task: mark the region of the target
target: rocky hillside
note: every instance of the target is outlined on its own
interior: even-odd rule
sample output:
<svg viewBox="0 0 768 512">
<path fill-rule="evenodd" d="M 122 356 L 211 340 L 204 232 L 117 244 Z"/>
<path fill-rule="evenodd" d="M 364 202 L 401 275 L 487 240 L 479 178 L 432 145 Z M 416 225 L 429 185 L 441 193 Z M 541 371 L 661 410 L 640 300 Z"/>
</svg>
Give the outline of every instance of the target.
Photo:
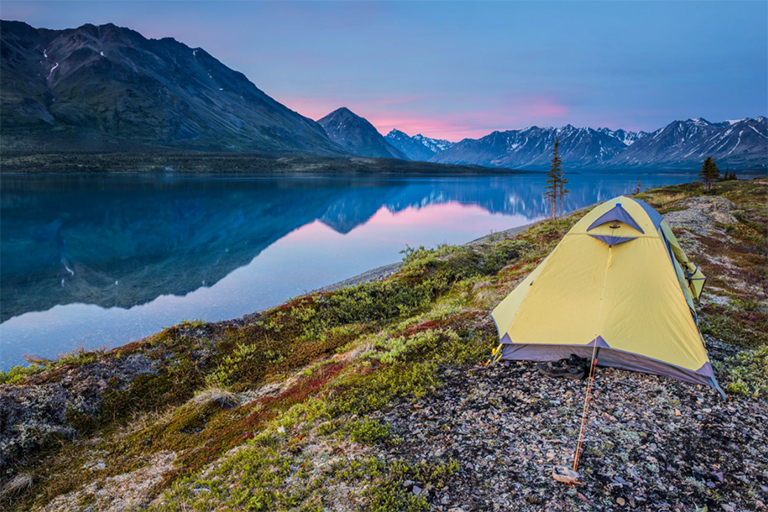
<svg viewBox="0 0 768 512">
<path fill-rule="evenodd" d="M 317 121 L 324 129 L 330 139 L 349 152 L 361 156 L 379 158 L 394 158 L 408 160 L 407 156 L 389 143 L 376 129 L 371 123 L 364 118 L 357 115 L 345 107 L 342 107 L 322 118 Z"/>
<path fill-rule="evenodd" d="M 0 505 L 5 510 L 198 510 L 250 508 L 264 510 L 625 510 L 761 510 L 768 504 L 768 386 L 767 301 L 764 283 L 768 181 L 719 183 L 708 197 L 697 183 L 642 192 L 641 197 L 665 215 L 691 258 L 702 266 L 709 279 L 698 317 L 718 379 L 731 397 L 726 403 L 711 389 L 655 376 L 601 367 L 597 373 L 580 471 L 584 484 L 571 487 L 552 480 L 552 466 L 572 462 L 587 383 L 549 379 L 535 372 L 535 363 L 521 362 L 484 366 L 498 335 L 487 313 L 544 259 L 584 211 L 558 221 L 544 221 L 509 239 L 502 233 L 466 246 L 409 251 L 399 272 L 385 280 L 304 296 L 271 310 L 222 323 L 185 322 L 139 342 L 107 352 L 82 352 L 0 374 Z"/>
<path fill-rule="evenodd" d="M 562 128 L 531 128 L 492 133 L 480 139 L 466 139 L 435 155 L 430 161 L 445 163 L 459 163 L 530 170 L 548 169 L 555 138 L 559 137 L 561 158 L 566 169 L 576 170 L 623 169 L 696 170 L 707 156 L 713 156 L 724 171 L 728 165 L 733 170 L 768 169 L 768 121 L 762 117 L 712 123 L 700 118 L 674 122 L 650 134 L 620 130 L 578 128 L 568 125 Z"/>
<path fill-rule="evenodd" d="M 100 26 L 88 25 L 66 30 L 36 29 L 22 22 L 1 21 L 0 109 L 4 149 L 131 150 L 156 146 L 213 151 L 294 151 L 343 154 L 343 150 L 329 140 L 320 125 L 282 105 L 261 91 L 242 74 L 229 68 L 201 48 L 191 48 L 171 38 L 147 39 L 137 32 L 110 24 Z"/>
</svg>

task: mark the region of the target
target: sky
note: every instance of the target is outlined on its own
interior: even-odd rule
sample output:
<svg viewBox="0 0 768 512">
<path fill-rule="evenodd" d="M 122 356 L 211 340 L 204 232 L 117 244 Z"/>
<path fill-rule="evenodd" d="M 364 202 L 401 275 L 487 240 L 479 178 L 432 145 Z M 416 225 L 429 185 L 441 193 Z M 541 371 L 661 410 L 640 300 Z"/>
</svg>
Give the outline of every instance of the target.
<svg viewBox="0 0 768 512">
<path fill-rule="evenodd" d="M 281 103 L 315 120 L 342 106 L 368 119 L 383 135 L 395 127 L 407 133 L 451 140 L 482 137 L 493 131 L 538 126 L 588 126 L 653 131 L 674 120 L 701 117 L 714 122 L 768 114 L 768 1 L 571 1 L 421 2 L 399 1 L 294 2 L 240 1 L 151 1 L 49 2 L 3 0 L 0 6 L 1 18 L 22 21 L 38 28 L 60 29 L 109 22 L 136 30 L 149 38 L 173 37 L 193 48 L 201 47 L 228 66 L 245 74 L 255 85 Z"/>
</svg>

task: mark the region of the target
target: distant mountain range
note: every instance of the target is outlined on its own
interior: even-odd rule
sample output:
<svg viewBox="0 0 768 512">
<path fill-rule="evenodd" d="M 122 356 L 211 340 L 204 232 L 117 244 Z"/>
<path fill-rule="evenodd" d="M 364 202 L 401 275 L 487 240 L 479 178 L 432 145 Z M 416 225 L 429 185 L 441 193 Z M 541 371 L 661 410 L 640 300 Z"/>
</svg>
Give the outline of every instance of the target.
<svg viewBox="0 0 768 512">
<path fill-rule="evenodd" d="M 712 123 L 700 118 L 674 122 L 651 133 L 574 127 L 542 128 L 535 126 L 519 130 L 497 131 L 479 139 L 465 139 L 457 143 L 392 130 L 384 138 L 369 121 L 342 107 L 316 122 L 293 111 L 263 93 L 242 74 L 227 67 L 200 48 L 193 49 L 173 39 L 147 39 L 135 31 L 110 24 L 63 30 L 36 29 L 22 22 L 2 21 L 0 27 L 0 132 L 3 150 L 36 151 L 90 151 L 94 152 L 180 150 L 310 154 L 371 157 L 544 171 L 548 167 L 555 138 L 560 139 L 560 153 L 567 170 L 671 169 L 695 170 L 708 155 L 716 158 L 719 166 L 736 170 L 768 168 L 768 122 L 762 117 Z"/>
<path fill-rule="evenodd" d="M 650 167 L 677 168 L 687 168 L 700 163 L 708 156 L 716 158 L 719 166 L 723 169 L 728 166 L 735 170 L 748 169 L 768 169 L 768 120 L 761 116 L 754 119 L 749 118 L 713 123 L 700 118 L 683 121 L 675 121 L 639 140 L 610 161 L 610 165 L 619 168 L 646 168 Z"/>
<path fill-rule="evenodd" d="M 765 169 L 768 164 L 768 122 L 762 117 L 712 123 L 700 118 L 674 122 L 650 134 L 643 132 L 612 131 L 608 129 L 576 128 L 570 125 L 560 128 L 530 128 L 493 133 L 480 139 L 466 139 L 430 158 L 431 162 L 472 164 L 493 167 L 507 167 L 520 169 L 541 170 L 548 168 L 555 139 L 560 140 L 560 155 L 567 169 L 697 169 L 708 155 L 716 158 L 720 167 L 730 166 L 733 170 L 750 169 Z"/>
<path fill-rule="evenodd" d="M 385 137 L 388 142 L 407 156 L 409 159 L 417 161 L 423 160 L 427 161 L 438 153 L 447 149 L 454 145 L 454 143 L 446 140 L 434 139 L 418 134 L 412 137 L 401 131 L 393 129 Z"/>
</svg>

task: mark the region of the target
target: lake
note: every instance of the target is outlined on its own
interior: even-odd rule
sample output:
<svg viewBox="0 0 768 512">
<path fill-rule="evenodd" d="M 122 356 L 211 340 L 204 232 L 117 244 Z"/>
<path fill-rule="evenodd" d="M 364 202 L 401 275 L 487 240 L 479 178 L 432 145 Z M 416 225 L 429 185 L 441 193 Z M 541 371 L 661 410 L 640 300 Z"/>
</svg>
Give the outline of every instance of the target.
<svg viewBox="0 0 768 512">
<path fill-rule="evenodd" d="M 545 175 L 534 173 L 496 176 L 338 176 L 320 175 L 231 177 L 174 175 L 2 175 L 0 191 L 0 370 L 24 363 L 23 353 L 51 358 L 79 347 L 118 346 L 141 338 L 187 319 L 223 320 L 275 306 L 288 299 L 401 259 L 401 251 L 410 246 L 466 243 L 483 235 L 536 221 L 547 215 L 543 194 Z M 692 181 L 691 174 L 569 174 L 567 209 L 574 209 L 630 192 L 641 179 L 643 188 Z"/>
</svg>

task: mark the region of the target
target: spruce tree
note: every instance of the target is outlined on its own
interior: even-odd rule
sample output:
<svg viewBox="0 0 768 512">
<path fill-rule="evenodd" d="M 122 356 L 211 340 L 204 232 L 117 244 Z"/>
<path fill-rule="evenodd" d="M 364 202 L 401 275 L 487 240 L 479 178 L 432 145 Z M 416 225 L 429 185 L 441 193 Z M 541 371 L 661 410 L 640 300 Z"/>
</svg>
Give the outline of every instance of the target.
<svg viewBox="0 0 768 512">
<path fill-rule="evenodd" d="M 550 169 L 547 174 L 547 177 L 544 196 L 550 206 L 552 218 L 557 218 L 558 212 L 558 202 L 562 195 L 563 188 L 562 179 L 562 162 L 559 156 L 559 138 L 556 137 Z"/>
<path fill-rule="evenodd" d="M 559 187 L 558 196 L 559 212 L 559 216 L 562 216 L 565 201 L 565 197 L 569 194 L 569 190 L 564 187 L 568 184 L 568 180 L 565 178 L 563 169 L 561 165 L 559 173 Z"/>
<path fill-rule="evenodd" d="M 704 184 L 706 193 L 710 191 L 712 183 L 718 180 L 720 175 L 719 170 L 716 165 L 716 161 L 710 156 L 708 156 L 702 166 L 702 170 L 700 172 L 698 176 Z"/>
</svg>

